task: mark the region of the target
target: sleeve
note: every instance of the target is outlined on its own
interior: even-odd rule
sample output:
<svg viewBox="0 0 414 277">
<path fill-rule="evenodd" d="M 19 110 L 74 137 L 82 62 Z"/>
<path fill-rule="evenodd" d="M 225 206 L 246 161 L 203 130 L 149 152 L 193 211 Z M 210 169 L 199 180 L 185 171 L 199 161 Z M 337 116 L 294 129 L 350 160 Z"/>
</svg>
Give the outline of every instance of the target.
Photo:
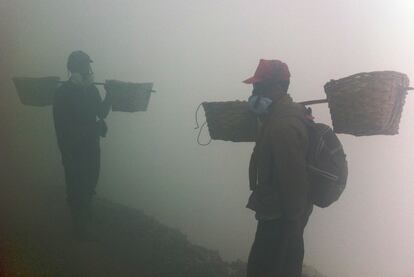
<svg viewBox="0 0 414 277">
<path fill-rule="evenodd" d="M 96 127 L 97 136 L 103 137 L 107 137 L 106 136 L 108 129 L 106 123 L 104 119 L 106 118 L 109 113 L 111 107 L 111 103 L 109 99 L 108 94 L 107 93 L 103 102 L 99 92 L 99 91 L 95 86 L 94 88 L 94 94 L 96 106 L 96 115 L 98 119 Z"/>
<path fill-rule="evenodd" d="M 97 117 L 102 120 L 106 118 L 107 117 L 109 113 L 111 108 L 111 103 L 110 96 L 107 92 L 103 101 L 102 100 L 102 99 L 97 88 L 95 86 L 95 91 L 96 99 L 98 106 L 98 110 Z"/>
<path fill-rule="evenodd" d="M 257 146 L 256 144 L 251 155 L 249 165 L 249 181 L 250 189 L 252 192 L 257 185 L 257 180 L 258 176 L 257 169 Z"/>
<path fill-rule="evenodd" d="M 274 179 L 277 184 L 280 188 L 283 217 L 288 220 L 296 221 L 302 216 L 306 209 L 308 204 L 309 183 L 307 173 L 307 164 L 306 160 L 308 140 L 306 129 L 299 121 L 290 120 L 282 122 L 271 131 L 271 145 L 274 163 L 273 164 L 273 171 L 276 175 Z"/>
</svg>

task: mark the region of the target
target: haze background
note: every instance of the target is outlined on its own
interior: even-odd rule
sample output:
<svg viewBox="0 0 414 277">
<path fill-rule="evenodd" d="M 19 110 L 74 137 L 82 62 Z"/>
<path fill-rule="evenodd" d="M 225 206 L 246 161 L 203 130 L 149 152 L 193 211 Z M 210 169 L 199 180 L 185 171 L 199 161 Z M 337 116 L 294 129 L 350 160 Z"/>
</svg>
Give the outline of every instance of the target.
<svg viewBox="0 0 414 277">
<path fill-rule="evenodd" d="M 411 0 L 381 1 L 330 1 L 326 0 L 304 1 L 234 0 L 187 1 L 181 0 L 122 1 L 0 0 L 0 78 L 1 178 L 9 183 L 18 177 L 33 179 L 33 184 L 52 183 L 63 186 L 63 170 L 57 148 L 50 108 L 25 107 L 20 104 L 11 81 L 12 75 L 37 77 L 54 75 L 67 79 L 66 60 L 71 51 L 81 49 L 91 54 L 96 80 L 115 79 L 138 82 L 154 81 L 157 93 L 152 96 L 148 113 L 111 113 L 108 119 L 109 135 L 102 142 L 102 167 L 98 195 L 142 210 L 170 226 L 180 229 L 195 243 L 217 250 L 227 260 L 246 259 L 255 233 L 254 213 L 244 208 L 248 196 L 247 167 L 253 144 L 214 141 L 209 147 L 197 146 L 194 118 L 195 108 L 203 101 L 244 100 L 250 95 L 251 88 L 240 82 L 253 74 L 260 58 L 281 59 L 289 65 L 292 74 L 290 92 L 297 101 L 324 98 L 323 85 L 328 81 L 364 71 L 393 70 L 404 72 L 414 79 L 414 4 Z M 414 219 L 413 154 L 414 128 L 410 120 L 414 115 L 414 98 L 408 95 L 398 136 L 355 137 L 340 135 L 348 156 L 350 173 L 348 186 L 340 201 L 328 209 L 315 209 L 306 231 L 306 262 L 330 277 L 373 276 L 414 277 Z M 314 106 L 314 113 L 319 121 L 331 124 L 327 105 Z"/>
</svg>

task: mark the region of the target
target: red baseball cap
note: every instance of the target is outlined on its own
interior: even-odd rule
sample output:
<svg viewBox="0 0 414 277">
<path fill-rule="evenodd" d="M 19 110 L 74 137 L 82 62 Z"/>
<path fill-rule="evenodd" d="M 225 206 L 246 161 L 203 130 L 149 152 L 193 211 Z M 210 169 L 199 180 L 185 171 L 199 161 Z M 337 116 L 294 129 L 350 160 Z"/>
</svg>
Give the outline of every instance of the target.
<svg viewBox="0 0 414 277">
<path fill-rule="evenodd" d="M 287 65 L 279 60 L 267 60 L 261 59 L 255 73 L 252 77 L 242 82 L 248 84 L 252 84 L 265 81 L 289 81 L 290 77 L 290 73 Z"/>
</svg>

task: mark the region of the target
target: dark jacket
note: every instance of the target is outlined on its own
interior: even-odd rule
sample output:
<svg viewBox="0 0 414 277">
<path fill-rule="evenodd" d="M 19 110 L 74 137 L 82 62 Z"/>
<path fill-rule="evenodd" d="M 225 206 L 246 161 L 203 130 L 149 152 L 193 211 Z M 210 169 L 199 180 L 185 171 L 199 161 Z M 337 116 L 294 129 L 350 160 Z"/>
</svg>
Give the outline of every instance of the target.
<svg viewBox="0 0 414 277">
<path fill-rule="evenodd" d="M 105 118 L 109 112 L 109 106 L 104 104 L 101 99 L 98 89 L 92 84 L 85 87 L 73 84 L 70 80 L 61 85 L 57 90 L 55 94 L 53 109 L 53 113 L 55 128 L 58 144 L 64 160 L 66 156 L 71 156 L 75 153 L 81 151 L 86 148 L 96 146 L 99 142 L 99 136 L 102 131 L 102 124 L 105 123 L 98 120 Z"/>
<path fill-rule="evenodd" d="M 299 220 L 304 214 L 308 212 L 311 206 L 309 199 L 309 184 L 307 174 L 307 166 L 306 159 L 308 143 L 307 129 L 302 119 L 305 115 L 305 108 L 301 105 L 294 103 L 289 95 L 285 95 L 271 106 L 271 110 L 264 120 L 259 132 L 258 138 L 251 157 L 249 169 L 249 176 L 252 192 L 248 202 L 247 207 L 256 211 L 257 218 L 270 219 L 276 219 L 281 218 L 289 220 Z"/>
</svg>

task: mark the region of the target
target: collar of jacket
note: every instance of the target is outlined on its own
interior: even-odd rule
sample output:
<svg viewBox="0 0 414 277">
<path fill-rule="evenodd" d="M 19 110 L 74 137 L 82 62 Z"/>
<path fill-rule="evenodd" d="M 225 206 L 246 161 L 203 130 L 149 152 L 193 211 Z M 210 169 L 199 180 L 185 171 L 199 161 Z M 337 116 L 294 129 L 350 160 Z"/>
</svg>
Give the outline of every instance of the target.
<svg viewBox="0 0 414 277">
<path fill-rule="evenodd" d="M 294 102 L 289 94 L 285 94 L 270 107 L 269 114 L 265 115 L 267 119 L 272 119 L 284 117 L 289 116 L 295 116 L 302 117 L 304 116 L 306 112 L 306 108 L 302 105 Z"/>
</svg>

